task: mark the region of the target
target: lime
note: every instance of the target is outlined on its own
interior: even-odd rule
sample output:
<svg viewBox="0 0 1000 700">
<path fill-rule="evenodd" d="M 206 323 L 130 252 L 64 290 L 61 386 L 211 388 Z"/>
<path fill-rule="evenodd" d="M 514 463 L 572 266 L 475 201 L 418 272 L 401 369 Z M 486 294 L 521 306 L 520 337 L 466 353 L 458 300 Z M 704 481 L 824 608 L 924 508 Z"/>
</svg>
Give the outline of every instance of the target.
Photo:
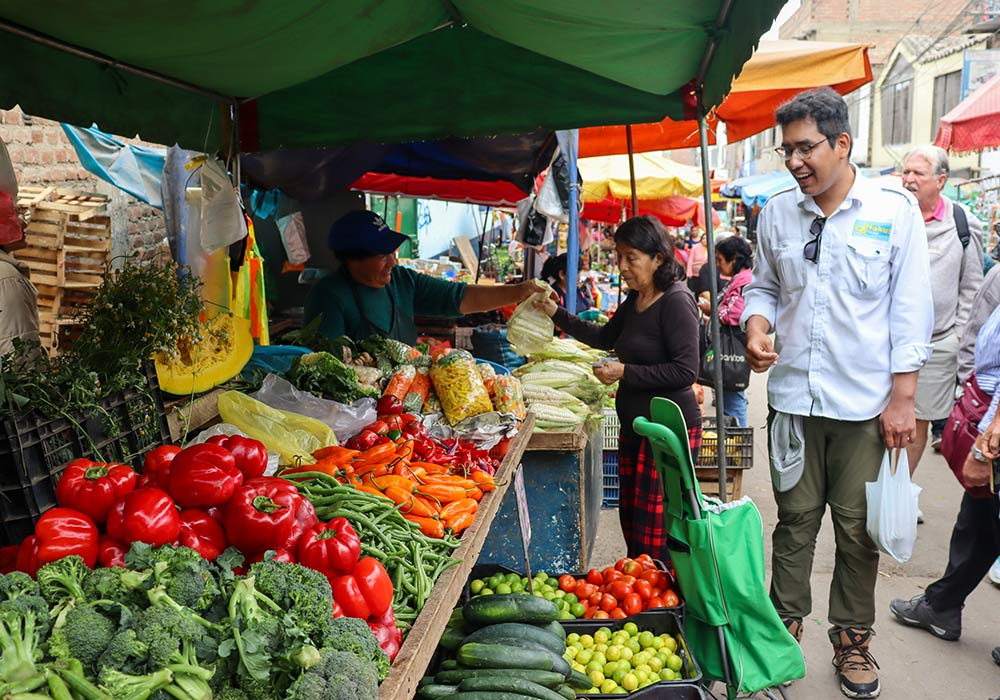
<svg viewBox="0 0 1000 700">
<path fill-rule="evenodd" d="M 574 632 L 567 635 L 566 640 L 567 645 L 573 644 L 580 640 L 580 635 Z"/>
<path fill-rule="evenodd" d="M 638 654 L 642 649 L 642 648 L 637 639 L 633 637 L 628 640 L 625 645 L 628 648 L 634 653 L 632 654 Z"/>
<path fill-rule="evenodd" d="M 573 593 L 565 593 L 564 597 L 571 605 L 575 604 L 579 602 L 579 598 Z"/>
<path fill-rule="evenodd" d="M 583 648 L 590 648 L 594 646 L 594 638 L 588 634 L 584 634 L 579 637 L 579 641 Z"/>
<path fill-rule="evenodd" d="M 484 588 L 480 591 L 480 595 L 493 595 L 495 590 L 491 590 L 493 589 L 486 587 L 488 588 Z"/>
<path fill-rule="evenodd" d="M 546 584 L 551 587 L 555 588 L 559 586 L 559 583 L 557 579 L 550 577 L 546 579 Z"/>
<path fill-rule="evenodd" d="M 605 681 L 605 677 L 602 671 L 594 669 L 596 670 L 591 670 L 588 674 L 592 681 L 595 687 L 600 687 L 603 683 Z"/>
<path fill-rule="evenodd" d="M 570 609 L 571 614 L 575 618 L 582 618 L 586 611 L 586 607 L 581 603 L 578 602 L 571 604 Z"/>
<path fill-rule="evenodd" d="M 634 673 L 629 672 L 625 674 L 620 683 L 621 687 L 630 692 L 636 690 L 638 687 L 639 683 L 638 679 Z"/>
<path fill-rule="evenodd" d="M 618 663 L 615 661 L 609 661 L 604 665 L 603 672 L 606 678 L 611 678 L 618 669 Z"/>
<path fill-rule="evenodd" d="M 487 580 L 487 583 L 490 588 L 495 590 L 500 584 L 505 582 L 504 577 L 500 574 L 495 574 Z"/>
<path fill-rule="evenodd" d="M 651 667 L 647 664 L 643 663 L 634 667 L 634 672 L 639 676 L 651 677 L 654 673 Z"/>
<path fill-rule="evenodd" d="M 470 584 L 470 591 L 473 595 L 477 595 L 482 591 L 485 586 L 485 582 L 480 579 L 474 579 Z"/>
<path fill-rule="evenodd" d="M 602 694 L 610 694 L 614 692 L 618 685 L 613 679 L 608 679 L 606 678 L 601 684 L 599 689 Z"/>
<path fill-rule="evenodd" d="M 676 651 L 678 647 L 677 641 L 672 637 L 667 634 L 662 635 L 664 643 L 664 647 L 668 649 L 672 652 Z"/>
<path fill-rule="evenodd" d="M 602 668 L 607 662 L 606 655 L 595 647 L 592 658 L 592 661 L 596 661 L 599 662 Z"/>
<path fill-rule="evenodd" d="M 611 676 L 615 683 L 620 685 L 625 676 L 628 672 L 628 669 L 623 669 L 619 667 Z"/>
<path fill-rule="evenodd" d="M 652 672 L 658 672 L 663 669 L 664 664 L 662 660 L 657 656 L 653 656 L 648 660 L 647 664 Z"/>
<path fill-rule="evenodd" d="M 631 637 L 637 635 L 639 631 L 637 625 L 633 622 L 628 622 L 623 625 L 622 630 L 627 633 Z"/>
<path fill-rule="evenodd" d="M 506 582 L 511 585 L 517 582 L 521 582 L 521 577 L 519 574 L 511 572 L 504 577 Z"/>
<path fill-rule="evenodd" d="M 609 632 L 607 628 L 602 627 L 594 632 L 593 637 L 596 643 L 603 643 L 607 644 L 610 640 L 610 636 Z"/>
<path fill-rule="evenodd" d="M 622 647 L 616 644 L 608 647 L 605 653 L 606 657 L 609 661 L 617 661 L 622 658 Z"/>
<path fill-rule="evenodd" d="M 541 596 L 542 597 L 547 600 L 554 600 L 556 596 L 555 595 L 553 591 L 549 590 L 542 593 Z"/>
<path fill-rule="evenodd" d="M 644 649 L 652 647 L 654 645 L 654 641 L 656 637 L 652 632 L 648 631 L 642 631 L 638 636 L 638 640 L 642 648 Z"/>
<path fill-rule="evenodd" d="M 671 655 L 668 660 L 666 664 L 668 668 L 676 673 L 680 671 L 683 666 L 683 660 L 680 656 L 676 655 Z"/>
<path fill-rule="evenodd" d="M 632 664 L 634 668 L 643 665 L 647 664 L 650 658 L 649 652 L 645 651 L 641 651 L 635 654 L 632 659 Z"/>
<path fill-rule="evenodd" d="M 524 584 L 520 581 L 519 581 L 509 584 L 512 592 L 515 593 L 520 594 L 524 592 Z"/>
<path fill-rule="evenodd" d="M 495 589 L 497 594 L 512 594 L 512 588 L 508 583 L 504 582 L 499 584 Z"/>
<path fill-rule="evenodd" d="M 584 648 L 577 653 L 575 659 L 579 664 L 584 665 L 590 662 L 592 657 L 593 653 L 590 649 Z"/>
<path fill-rule="evenodd" d="M 581 663 L 574 661 L 571 665 L 572 669 L 580 673 L 584 673 L 585 668 L 584 667 Z"/>
<path fill-rule="evenodd" d="M 559 615 L 559 620 L 573 620 L 577 618 L 568 610 L 562 610 Z"/>
<path fill-rule="evenodd" d="M 627 662 L 631 660 L 633 656 L 633 651 L 627 646 L 621 645 L 621 658 Z"/>
<path fill-rule="evenodd" d="M 649 680 L 649 676 L 648 672 L 637 669 L 633 669 L 633 674 L 638 682 L 640 684 L 641 684 Z"/>
<path fill-rule="evenodd" d="M 596 671 L 601 672 L 603 677 L 603 672 L 604 664 L 597 661 L 596 657 L 591 659 L 587 664 L 585 668 L 585 673 L 590 674 Z M 599 685 L 599 683 L 595 683 L 595 685 Z"/>
<path fill-rule="evenodd" d="M 663 639 L 658 636 L 654 636 L 652 643 L 652 648 L 658 650 L 663 648 L 665 643 Z"/>
<path fill-rule="evenodd" d="M 669 668 L 665 668 L 660 671 L 659 675 L 660 679 L 666 681 L 670 681 L 675 680 L 675 675 L 673 671 Z"/>
<path fill-rule="evenodd" d="M 593 650 L 600 653 L 605 654 L 608 648 L 608 645 L 602 642 L 597 644 L 595 637 L 595 644 Z"/>
<path fill-rule="evenodd" d="M 567 646 L 566 650 L 564 653 L 563 657 L 569 661 L 575 659 L 580 650 L 577 646 Z"/>
</svg>

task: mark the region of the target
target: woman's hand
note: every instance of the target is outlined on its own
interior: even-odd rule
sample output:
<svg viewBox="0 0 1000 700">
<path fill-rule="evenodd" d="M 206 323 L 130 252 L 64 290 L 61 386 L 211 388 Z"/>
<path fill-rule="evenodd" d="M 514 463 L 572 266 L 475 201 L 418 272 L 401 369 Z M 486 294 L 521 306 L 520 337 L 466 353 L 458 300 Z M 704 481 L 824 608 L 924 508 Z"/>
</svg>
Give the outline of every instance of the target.
<svg viewBox="0 0 1000 700">
<path fill-rule="evenodd" d="M 554 316 L 559 307 L 558 304 L 558 297 L 553 290 L 546 299 L 533 301 L 534 307 L 544 312 L 550 318 Z"/>
<path fill-rule="evenodd" d="M 964 463 L 962 478 L 966 486 L 970 487 L 979 487 L 988 485 L 990 476 L 991 462 L 984 462 L 974 459 L 971 450 Z"/>
<path fill-rule="evenodd" d="M 594 375 L 604 384 L 609 385 L 623 378 L 625 365 L 617 361 L 606 360 L 593 368 Z"/>
<path fill-rule="evenodd" d="M 711 309 L 711 300 L 703 298 L 698 298 L 697 304 L 702 313 L 706 316 L 710 315 Z"/>
</svg>

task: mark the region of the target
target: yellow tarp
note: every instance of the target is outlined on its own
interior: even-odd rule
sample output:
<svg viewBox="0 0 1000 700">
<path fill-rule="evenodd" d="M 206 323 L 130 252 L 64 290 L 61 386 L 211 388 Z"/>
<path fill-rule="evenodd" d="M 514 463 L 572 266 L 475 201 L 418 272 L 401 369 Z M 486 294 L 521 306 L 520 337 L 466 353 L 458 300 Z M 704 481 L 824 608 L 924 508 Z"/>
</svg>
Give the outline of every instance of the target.
<svg viewBox="0 0 1000 700">
<path fill-rule="evenodd" d="M 684 165 L 655 154 L 643 153 L 634 156 L 637 198 L 641 200 L 658 200 L 677 195 L 692 197 L 701 195 L 703 191 L 701 171 L 695 167 Z M 626 155 L 584 158 L 578 160 L 578 166 L 583 182 L 583 202 L 599 202 L 610 196 L 619 199 L 631 199 L 631 192 L 628 159 Z"/>
</svg>

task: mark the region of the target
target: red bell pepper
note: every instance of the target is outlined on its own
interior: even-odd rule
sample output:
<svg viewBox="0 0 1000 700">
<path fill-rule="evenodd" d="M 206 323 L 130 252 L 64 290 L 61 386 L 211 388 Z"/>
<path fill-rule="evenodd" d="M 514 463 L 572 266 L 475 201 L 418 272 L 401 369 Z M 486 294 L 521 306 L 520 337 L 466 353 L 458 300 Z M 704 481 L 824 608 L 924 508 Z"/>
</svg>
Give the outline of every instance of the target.
<svg viewBox="0 0 1000 700">
<path fill-rule="evenodd" d="M 142 471 L 137 484 L 139 488 L 153 487 L 165 490 L 168 488 L 170 466 L 174 457 L 183 449 L 175 445 L 165 445 L 153 449 L 146 454 Z"/>
<path fill-rule="evenodd" d="M 26 573 L 33 577 L 35 576 L 40 564 L 37 557 L 38 549 L 38 541 L 35 535 L 31 535 L 23 540 L 19 548 L 15 565 L 15 569 Z"/>
<path fill-rule="evenodd" d="M 393 594 L 393 585 L 390 577 L 380 562 L 372 557 L 365 557 L 359 560 L 353 571 L 349 574 L 336 577 L 331 582 L 334 598 L 346 615 L 363 619 L 382 616 L 391 605 Z"/>
<path fill-rule="evenodd" d="M 360 555 L 360 538 L 348 520 L 343 517 L 337 517 L 325 523 L 319 523 L 304 533 L 298 543 L 297 551 L 299 563 L 324 573 L 327 577 L 331 577 L 352 572 Z"/>
<path fill-rule="evenodd" d="M 98 530 L 91 518 L 79 511 L 69 508 L 55 507 L 42 514 L 35 526 L 35 535 L 37 542 L 37 561 L 41 564 L 49 563 L 68 556 L 75 555 L 82 557 L 87 567 L 93 567 L 97 560 L 98 544 Z"/>
<path fill-rule="evenodd" d="M 125 464 L 111 463 L 100 463 L 85 459 L 76 459 L 69 463 L 64 470 L 56 487 L 56 500 L 62 506 L 77 510 L 85 514 L 99 525 L 104 523 L 114 502 L 135 489 L 138 474 Z"/>
<path fill-rule="evenodd" d="M 246 558 L 242 566 L 234 569 L 234 573 L 241 575 L 245 575 L 248 571 L 250 566 L 255 563 L 263 561 L 268 552 L 258 552 Z M 296 559 L 293 554 L 282 548 L 277 550 L 269 550 L 274 553 L 271 558 L 275 561 L 289 563 L 296 563 Z"/>
<path fill-rule="evenodd" d="M 236 458 L 226 449 L 213 443 L 202 443 L 186 448 L 174 457 L 170 467 L 168 491 L 181 508 L 204 508 L 226 503 L 243 481 L 243 474 L 236 466 Z"/>
<path fill-rule="evenodd" d="M 292 535 L 302 497 L 291 483 L 279 478 L 259 477 L 239 487 L 225 505 L 223 523 L 231 545 L 236 546 L 246 554 L 282 549 Z"/>
<path fill-rule="evenodd" d="M 402 642 L 402 633 L 396 623 L 396 619 L 391 605 L 383 615 L 371 618 L 366 622 L 378 641 L 381 648 L 388 655 L 390 662 L 394 660 L 400 649 Z"/>
<path fill-rule="evenodd" d="M 263 476 L 268 464 L 268 455 L 266 447 L 260 441 L 250 438 L 237 435 L 230 436 L 218 435 L 209 438 L 208 442 L 219 445 L 229 451 L 235 458 L 235 465 L 243 474 L 245 479 Z"/>
<path fill-rule="evenodd" d="M 177 507 L 172 498 L 163 490 L 151 487 L 137 489 L 127 495 L 113 506 L 107 521 L 107 532 L 112 538 L 129 545 L 137 540 L 155 546 L 161 546 L 175 541 L 180 531 L 180 522 Z"/>
<path fill-rule="evenodd" d="M 20 548 L 19 544 L 0 547 L 0 574 L 7 574 L 16 569 L 16 563 Z"/>
<path fill-rule="evenodd" d="M 206 560 L 212 561 L 222 553 L 228 545 L 226 535 L 221 525 L 203 510 L 193 509 L 182 510 L 179 515 L 180 523 L 180 533 L 178 539 L 180 545 L 196 551 Z"/>
<path fill-rule="evenodd" d="M 125 556 L 129 550 L 129 546 L 105 534 L 100 536 L 98 543 L 98 562 L 100 566 L 105 568 L 120 567 L 125 568 Z"/>
<path fill-rule="evenodd" d="M 291 534 L 281 548 L 291 552 L 297 552 L 297 547 L 299 542 L 305 533 L 319 524 L 319 520 L 316 514 L 315 509 L 312 503 L 309 499 L 300 496 L 299 502 L 295 510 L 295 520 L 293 524 Z"/>
</svg>

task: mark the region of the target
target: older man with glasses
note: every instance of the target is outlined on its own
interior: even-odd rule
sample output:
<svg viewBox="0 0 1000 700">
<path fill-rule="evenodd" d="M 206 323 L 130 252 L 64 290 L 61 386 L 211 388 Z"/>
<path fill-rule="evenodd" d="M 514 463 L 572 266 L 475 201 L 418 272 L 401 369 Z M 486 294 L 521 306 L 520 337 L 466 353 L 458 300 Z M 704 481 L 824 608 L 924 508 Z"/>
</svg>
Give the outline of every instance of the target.
<svg viewBox="0 0 1000 700">
<path fill-rule="evenodd" d="M 746 287 L 742 321 L 747 331 L 747 359 L 757 373 L 772 369 L 768 384 L 770 454 L 778 521 L 773 534 L 771 599 L 792 635 L 801 639 L 803 619 L 811 612 L 810 576 L 816 539 L 826 508 L 830 507 L 836 542 L 835 564 L 829 602 L 829 632 L 840 689 L 848 698 L 873 698 L 880 693 L 877 665 L 869 649 L 875 617 L 874 590 L 878 571 L 879 551 L 866 532 L 866 482 L 875 481 L 885 450 L 907 447 L 915 438 L 914 399 L 918 372 L 930 355 L 933 316 L 925 226 L 916 202 L 910 193 L 863 178 L 849 160 L 852 143 L 846 103 L 836 91 L 826 88 L 802 93 L 778 109 L 776 118 L 783 131 L 779 153 L 799 185 L 772 197 L 759 215 L 759 247 L 751 284 Z"/>
</svg>

